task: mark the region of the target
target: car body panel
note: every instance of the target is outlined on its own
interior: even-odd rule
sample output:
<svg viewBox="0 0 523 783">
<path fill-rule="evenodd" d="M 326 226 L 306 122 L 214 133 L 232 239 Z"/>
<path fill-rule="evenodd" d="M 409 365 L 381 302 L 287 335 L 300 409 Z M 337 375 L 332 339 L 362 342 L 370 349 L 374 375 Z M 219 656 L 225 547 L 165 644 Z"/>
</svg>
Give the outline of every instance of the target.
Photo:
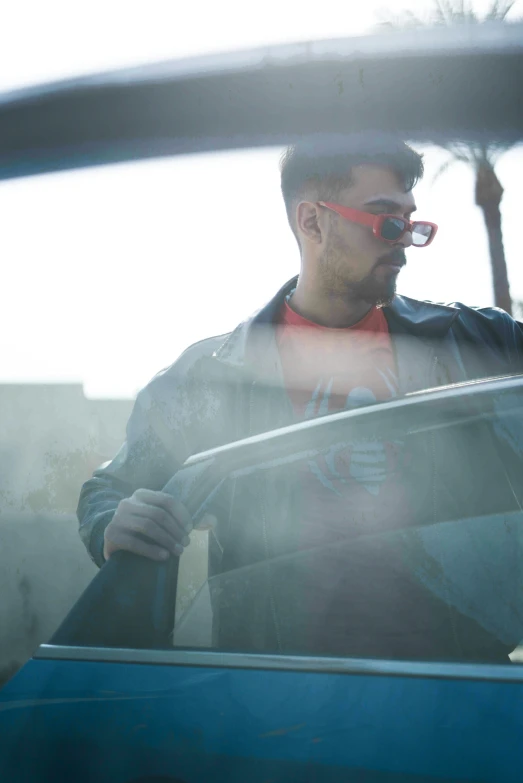
<svg viewBox="0 0 523 783">
<path fill-rule="evenodd" d="M 58 660 L 33 660 L 4 689 L 0 706 L 1 779 L 13 781 L 69 780 L 126 783 L 146 775 L 167 775 L 185 783 L 206 783 L 210 780 L 237 783 L 336 781 L 519 781 L 523 754 L 520 738 L 523 727 L 523 683 L 405 676 L 160 665 Z"/>
</svg>

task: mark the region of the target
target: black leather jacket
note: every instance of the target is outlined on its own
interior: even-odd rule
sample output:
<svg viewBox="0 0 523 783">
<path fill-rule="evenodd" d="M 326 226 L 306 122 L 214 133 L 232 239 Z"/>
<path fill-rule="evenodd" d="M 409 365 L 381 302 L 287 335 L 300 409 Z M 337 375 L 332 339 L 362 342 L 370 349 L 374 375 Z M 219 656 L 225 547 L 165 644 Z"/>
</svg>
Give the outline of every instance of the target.
<svg viewBox="0 0 523 783">
<path fill-rule="evenodd" d="M 81 537 L 95 563 L 103 565 L 103 533 L 121 499 L 129 496 L 138 488 L 161 489 L 177 469 L 190 455 L 229 441 L 290 423 L 294 418 L 283 386 L 273 328 L 285 296 L 297 283 L 293 277 L 264 308 L 229 334 L 204 340 L 189 347 L 173 365 L 158 374 L 138 395 L 127 429 L 127 439 L 112 461 L 100 467 L 82 488 L 78 509 Z M 397 296 L 384 311 L 393 338 L 415 338 L 424 354 L 429 344 L 441 361 L 439 377 L 432 376 L 429 367 L 399 367 L 400 382 L 405 393 L 451 382 L 523 372 L 523 325 L 498 308 L 471 308 L 459 303 L 443 305 Z"/>
<path fill-rule="evenodd" d="M 112 461 L 100 467 L 82 489 L 78 509 L 81 536 L 94 562 L 103 565 L 103 536 L 120 500 L 142 487 L 160 490 L 190 455 L 244 437 L 293 423 L 294 415 L 289 398 L 285 392 L 274 329 L 285 295 L 296 285 L 296 278 L 288 282 L 263 309 L 228 335 L 210 338 L 188 348 L 173 365 L 156 376 L 137 398 L 128 426 L 126 442 Z M 519 373 L 523 372 L 523 326 L 497 308 L 474 309 L 459 303 L 447 306 L 396 296 L 392 304 L 384 309 L 394 346 L 401 394 L 472 379 Z M 222 558 L 214 571 L 225 571 L 261 561 L 292 550 L 293 543 L 288 521 L 293 500 L 288 483 L 280 474 L 254 489 L 260 500 L 253 499 L 252 489 L 238 488 L 229 506 L 223 509 L 221 539 L 225 544 Z M 446 502 L 446 479 L 422 475 L 417 489 L 433 499 L 433 505 Z M 441 441 L 436 458 L 442 465 L 449 466 L 449 448 Z M 263 507 L 263 524 L 259 519 Z"/>
</svg>

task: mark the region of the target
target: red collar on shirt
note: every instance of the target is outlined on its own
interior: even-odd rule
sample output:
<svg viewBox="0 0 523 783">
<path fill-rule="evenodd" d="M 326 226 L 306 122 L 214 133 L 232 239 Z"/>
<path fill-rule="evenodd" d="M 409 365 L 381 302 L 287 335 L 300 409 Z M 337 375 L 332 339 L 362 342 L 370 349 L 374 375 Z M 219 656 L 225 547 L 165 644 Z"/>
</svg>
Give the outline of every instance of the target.
<svg viewBox="0 0 523 783">
<path fill-rule="evenodd" d="M 286 300 L 284 301 L 279 320 L 280 325 L 285 326 L 306 327 L 335 332 L 339 333 L 345 331 L 364 331 L 376 333 L 388 333 L 389 331 L 387 322 L 382 309 L 374 307 L 358 322 L 350 327 L 340 328 L 333 328 L 320 325 L 301 316 L 293 310 Z"/>
</svg>

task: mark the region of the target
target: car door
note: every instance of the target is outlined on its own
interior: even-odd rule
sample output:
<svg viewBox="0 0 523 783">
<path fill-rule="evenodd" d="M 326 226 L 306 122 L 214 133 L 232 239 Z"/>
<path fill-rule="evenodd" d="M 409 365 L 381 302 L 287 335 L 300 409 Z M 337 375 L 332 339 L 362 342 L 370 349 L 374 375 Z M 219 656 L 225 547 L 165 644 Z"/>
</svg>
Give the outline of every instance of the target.
<svg viewBox="0 0 523 783">
<path fill-rule="evenodd" d="M 519 379 L 459 389 L 330 418 L 192 459 L 175 478 L 171 492 L 184 493 L 188 471 L 197 491 L 186 498 L 195 514 L 213 503 L 217 488 L 259 480 L 260 472 L 281 470 L 281 459 L 294 466 L 355 446 L 362 466 L 366 442 L 395 444 L 416 437 L 424 457 L 409 463 L 419 516 L 382 536 L 372 535 L 256 561 L 243 571 L 220 572 L 221 530 L 192 534 L 203 556 L 190 568 L 188 555 L 163 567 L 117 553 L 98 574 L 59 630 L 0 692 L 0 779 L 11 781 L 261 781 L 519 780 L 521 723 L 519 670 L 521 473 L 518 452 L 522 399 Z M 521 30 L 513 25 L 504 32 L 481 26 L 445 37 L 445 30 L 403 37 L 302 45 L 109 74 L 3 97 L 0 103 L 0 178 L 5 179 L 152 157 L 284 143 L 304 135 L 330 134 L 403 129 L 410 139 L 520 139 L 523 123 L 519 87 L 522 71 Z M 433 447 L 441 434 L 450 436 L 449 458 L 437 462 L 440 496 L 427 491 L 426 476 L 434 477 Z M 94 321 L 102 317 L 98 298 L 82 311 Z M 255 601 L 267 594 L 274 599 L 267 618 Z M 467 473 L 466 492 L 458 491 L 463 468 L 471 462 L 477 471 Z M 411 596 L 407 584 L 418 597 L 407 617 L 401 611 Z M 123 346 L 116 327 L 104 337 Z M 406 601 L 395 599 L 396 574 Z M 202 198 L 204 174 L 190 206 Z M 482 449 L 470 434 L 479 423 Z M 275 616 L 283 635 L 274 642 Z M 433 500 L 446 497 L 443 514 Z M 153 282 L 167 288 L 163 272 Z M 60 326 L 70 328 L 71 312 Z M 304 590 L 312 603 L 299 602 Z M 288 520 L 299 527 L 301 514 Z"/>
<path fill-rule="evenodd" d="M 161 780 L 191 781 L 518 780 L 521 752 L 518 737 L 523 722 L 518 644 L 523 638 L 523 518 L 520 475 L 523 438 L 523 380 L 519 377 L 456 387 L 321 418 L 192 457 L 167 488 L 185 498 L 196 518 L 211 507 L 218 488 L 233 480 L 259 480 L 272 466 L 318 464 L 334 451 L 362 449 L 368 443 L 402 442 L 407 450 L 440 437 L 460 448 L 458 459 L 485 468 L 483 474 L 464 471 L 452 489 L 463 490 L 460 517 L 401 519 L 387 530 L 311 547 L 208 578 L 174 617 L 177 563 L 157 565 L 123 554 L 106 564 L 55 636 L 1 692 L 2 760 L 5 779 L 35 780 L 62 779 L 116 781 Z M 279 618 L 282 637 L 276 647 L 264 609 L 268 593 Z M 482 437 L 492 445 L 491 454 L 472 454 Z M 440 467 L 447 490 L 450 475 Z M 487 499 L 479 508 L 472 495 Z"/>
</svg>

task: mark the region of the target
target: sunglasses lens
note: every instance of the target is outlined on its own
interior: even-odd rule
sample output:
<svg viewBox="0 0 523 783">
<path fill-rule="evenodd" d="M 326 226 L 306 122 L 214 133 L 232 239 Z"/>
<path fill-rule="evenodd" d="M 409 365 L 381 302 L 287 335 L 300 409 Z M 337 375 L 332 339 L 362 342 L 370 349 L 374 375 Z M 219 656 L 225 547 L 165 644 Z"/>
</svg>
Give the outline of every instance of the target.
<svg viewBox="0 0 523 783">
<path fill-rule="evenodd" d="M 392 241 L 399 240 L 405 229 L 405 222 L 400 218 L 386 218 L 383 222 L 381 228 L 381 237 L 386 240 Z"/>
<path fill-rule="evenodd" d="M 431 226 L 425 223 L 414 223 L 413 227 L 412 236 L 413 245 L 418 246 L 422 246 L 428 243 L 432 235 L 433 230 Z"/>
</svg>

